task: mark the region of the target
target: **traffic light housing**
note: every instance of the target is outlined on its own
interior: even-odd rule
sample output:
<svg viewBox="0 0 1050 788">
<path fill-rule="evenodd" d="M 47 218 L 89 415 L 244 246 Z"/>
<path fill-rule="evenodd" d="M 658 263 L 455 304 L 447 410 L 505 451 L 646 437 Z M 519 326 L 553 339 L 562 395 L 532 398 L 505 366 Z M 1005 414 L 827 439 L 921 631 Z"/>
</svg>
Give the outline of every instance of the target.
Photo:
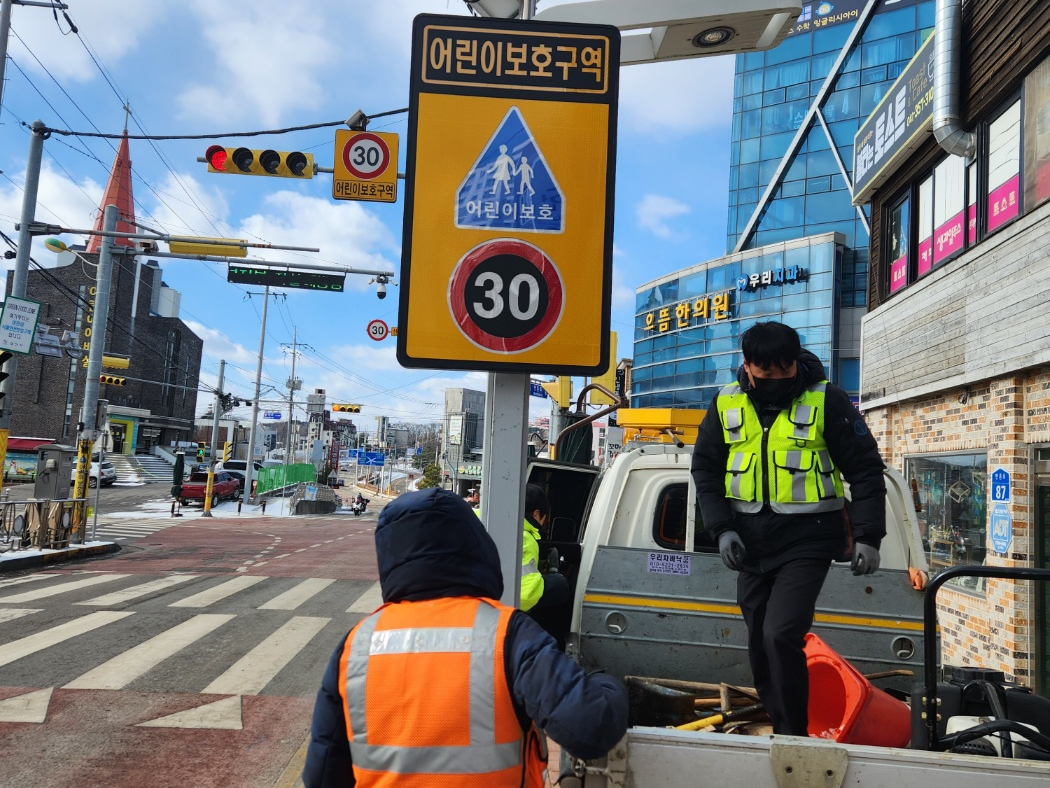
<svg viewBox="0 0 1050 788">
<path fill-rule="evenodd" d="M 205 452 L 206 446 L 205 442 L 197 442 L 197 459 L 201 461 L 205 459 Z"/>
<path fill-rule="evenodd" d="M 560 409 L 566 409 L 570 408 L 572 395 L 571 388 L 571 377 L 567 376 L 559 376 L 556 381 L 541 383 L 541 386 L 556 403 Z"/>
<path fill-rule="evenodd" d="M 333 412 L 337 412 L 360 413 L 361 409 L 361 405 L 357 404 L 333 404 L 331 408 Z"/>
<path fill-rule="evenodd" d="M 207 149 L 206 156 L 209 172 L 216 173 L 309 179 L 314 177 L 314 155 L 297 151 L 286 152 L 269 149 L 262 150 L 214 145 Z"/>
<path fill-rule="evenodd" d="M 224 443 L 222 453 L 222 461 L 224 464 L 232 459 L 233 451 L 233 444 L 228 441 Z"/>
<path fill-rule="evenodd" d="M 99 378 L 99 382 L 102 384 L 118 386 L 126 386 L 127 382 L 126 378 L 103 374 Z"/>
</svg>

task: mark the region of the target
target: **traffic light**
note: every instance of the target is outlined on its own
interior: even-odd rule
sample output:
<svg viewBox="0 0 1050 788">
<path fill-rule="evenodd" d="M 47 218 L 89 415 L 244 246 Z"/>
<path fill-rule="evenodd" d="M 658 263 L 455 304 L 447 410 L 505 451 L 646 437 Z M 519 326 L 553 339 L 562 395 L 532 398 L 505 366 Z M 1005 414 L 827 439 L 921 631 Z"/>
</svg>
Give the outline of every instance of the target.
<svg viewBox="0 0 1050 788">
<path fill-rule="evenodd" d="M 103 355 L 102 362 L 102 366 L 106 368 L 121 369 L 128 369 L 130 365 L 130 359 L 126 357 Z"/>
<path fill-rule="evenodd" d="M 361 405 L 357 404 L 332 404 L 332 412 L 337 412 L 360 413 L 361 409 Z"/>
<path fill-rule="evenodd" d="M 225 442 L 223 447 L 222 460 L 224 464 L 232 459 L 233 449 L 233 444 L 230 442 Z"/>
<path fill-rule="evenodd" d="M 102 384 L 118 386 L 126 386 L 127 382 L 126 378 L 102 374 L 99 378 L 100 383 Z"/>
<path fill-rule="evenodd" d="M 298 178 L 314 178 L 314 159 L 312 154 L 304 153 L 298 151 L 282 152 L 269 149 L 257 150 L 240 147 L 232 148 L 215 145 L 207 148 L 206 157 L 209 172 L 219 173 Z"/>
<path fill-rule="evenodd" d="M 206 446 L 205 442 L 197 442 L 197 458 L 199 461 L 203 461 L 205 457 L 205 452 Z"/>
<path fill-rule="evenodd" d="M 556 381 L 545 383 L 540 383 L 542 387 L 561 409 L 568 409 L 571 403 L 571 378 L 567 376 L 559 376 Z"/>
<path fill-rule="evenodd" d="M 3 369 L 8 360 L 12 358 L 14 354 L 9 351 L 0 351 L 0 386 L 2 386 L 4 380 L 8 379 L 10 372 Z M 0 391 L 0 416 L 3 416 L 3 399 L 5 396 L 5 392 Z"/>
</svg>

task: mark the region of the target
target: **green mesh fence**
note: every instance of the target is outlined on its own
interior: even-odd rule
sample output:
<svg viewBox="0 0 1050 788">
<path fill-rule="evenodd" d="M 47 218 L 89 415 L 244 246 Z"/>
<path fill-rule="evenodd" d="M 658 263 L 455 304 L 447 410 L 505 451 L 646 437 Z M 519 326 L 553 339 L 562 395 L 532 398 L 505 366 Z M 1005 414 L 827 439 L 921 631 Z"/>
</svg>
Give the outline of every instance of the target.
<svg viewBox="0 0 1050 788">
<path fill-rule="evenodd" d="M 261 494 L 293 484 L 301 482 L 315 482 L 317 473 L 315 467 L 311 464 L 292 464 L 294 465 L 280 466 L 260 469 L 257 473 L 256 495 Z"/>
</svg>

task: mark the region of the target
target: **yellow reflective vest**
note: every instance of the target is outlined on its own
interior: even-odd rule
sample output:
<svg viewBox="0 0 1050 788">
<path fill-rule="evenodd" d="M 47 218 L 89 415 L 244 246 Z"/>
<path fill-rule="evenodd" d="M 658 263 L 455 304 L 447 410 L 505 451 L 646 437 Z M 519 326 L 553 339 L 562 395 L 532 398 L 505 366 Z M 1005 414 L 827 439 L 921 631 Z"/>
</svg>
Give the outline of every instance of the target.
<svg viewBox="0 0 1050 788">
<path fill-rule="evenodd" d="M 802 392 L 786 410 L 781 410 L 772 426 L 764 430 L 754 405 L 737 382 L 723 387 L 717 397 L 717 407 L 725 441 L 729 449 L 726 473 L 726 495 L 734 511 L 757 514 L 767 502 L 773 511 L 786 514 L 834 511 L 844 507 L 844 495 L 841 476 L 833 462 L 824 437 L 825 398 L 827 381 L 821 381 Z"/>
<path fill-rule="evenodd" d="M 525 519 L 523 533 L 520 609 L 526 612 L 536 605 L 542 596 L 544 587 L 543 577 L 538 568 L 540 531 Z"/>
</svg>

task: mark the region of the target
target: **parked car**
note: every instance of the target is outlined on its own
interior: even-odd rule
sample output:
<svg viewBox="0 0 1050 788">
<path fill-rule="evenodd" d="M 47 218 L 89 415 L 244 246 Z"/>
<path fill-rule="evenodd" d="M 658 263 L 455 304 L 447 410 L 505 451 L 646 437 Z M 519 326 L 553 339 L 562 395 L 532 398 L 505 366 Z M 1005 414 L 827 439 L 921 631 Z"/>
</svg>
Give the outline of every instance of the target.
<svg viewBox="0 0 1050 788">
<path fill-rule="evenodd" d="M 212 493 L 211 506 L 216 507 L 221 500 L 236 498 L 238 487 L 237 481 L 228 473 L 220 470 L 214 474 Z M 204 502 L 207 485 L 207 473 L 195 472 L 182 484 L 180 499 L 181 505 L 187 505 L 190 500 Z"/>
<path fill-rule="evenodd" d="M 246 471 L 232 470 L 228 468 L 224 468 L 224 472 L 237 481 L 239 491 L 243 491 L 245 483 Z"/>
<path fill-rule="evenodd" d="M 88 482 L 90 488 L 96 488 L 100 483 L 104 488 L 113 485 L 117 480 L 117 473 L 112 463 L 108 460 L 104 460 L 100 463 L 98 454 L 94 454 L 90 468 Z M 71 485 L 76 482 L 77 464 L 75 461 L 71 474 Z"/>
</svg>

